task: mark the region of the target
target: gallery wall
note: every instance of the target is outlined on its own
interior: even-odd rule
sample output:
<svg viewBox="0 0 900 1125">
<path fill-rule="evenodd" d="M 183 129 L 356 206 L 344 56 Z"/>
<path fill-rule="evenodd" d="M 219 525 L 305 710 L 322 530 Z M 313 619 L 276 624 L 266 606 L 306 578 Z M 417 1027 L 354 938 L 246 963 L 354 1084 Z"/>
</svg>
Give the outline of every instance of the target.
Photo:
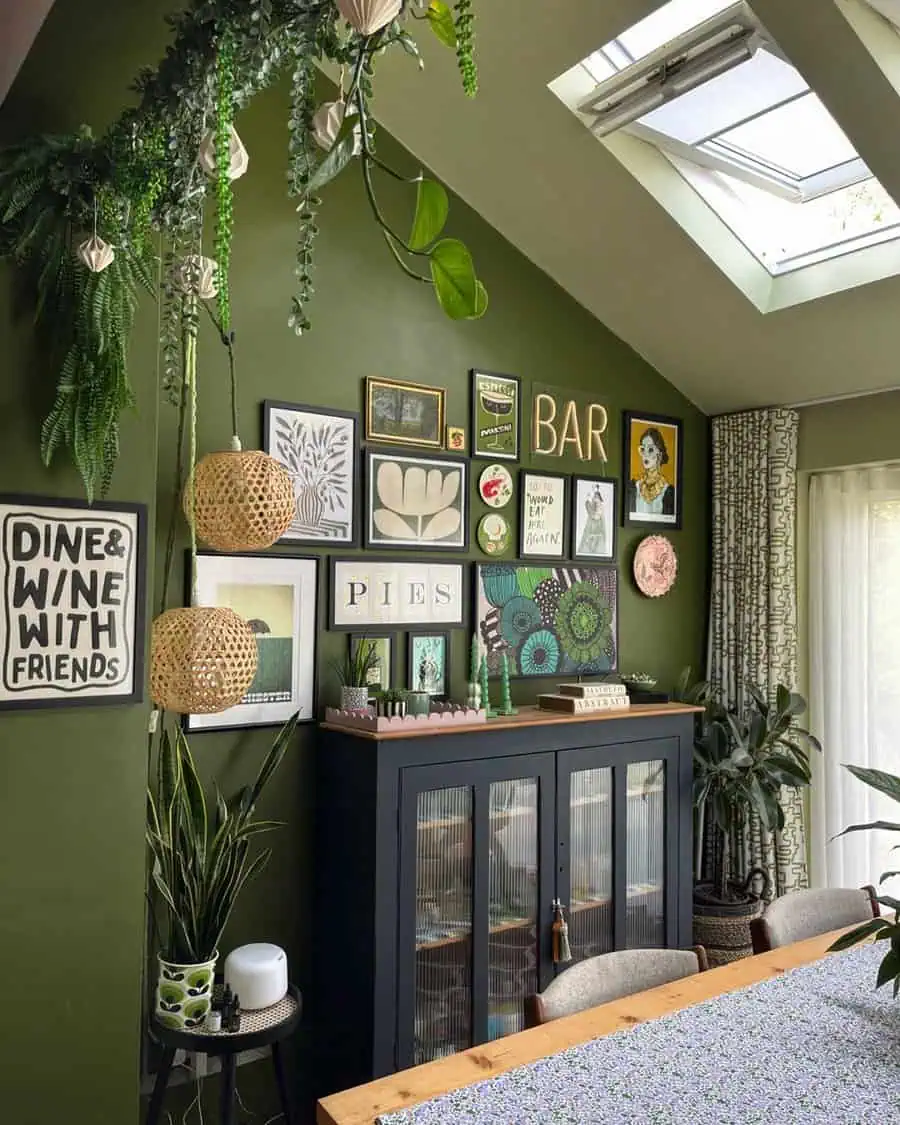
<svg viewBox="0 0 900 1125">
<path fill-rule="evenodd" d="M 616 475 L 620 472 L 622 410 L 651 411 L 684 419 L 684 529 L 670 534 L 679 556 L 679 576 L 672 592 L 657 602 L 640 596 L 629 577 L 630 560 L 643 531 L 619 529 L 619 668 L 655 674 L 669 687 L 683 666 L 701 661 L 705 633 L 708 571 L 708 424 L 677 391 L 456 199 L 448 228 L 469 242 L 492 302 L 481 322 L 454 324 L 444 318 L 429 292 L 401 277 L 365 211 L 363 189 L 352 171 L 327 189 L 321 223 L 312 331 L 297 340 L 287 327 L 295 232 L 293 204 L 284 196 L 287 96 L 279 86 L 258 99 L 237 125 L 251 153 L 250 172 L 236 184 L 233 296 L 243 441 L 248 447 L 260 442 L 260 402 L 267 398 L 359 411 L 367 374 L 446 387 L 449 423 L 469 429 L 469 368 L 476 367 L 519 375 L 527 412 L 535 385 L 551 386 L 608 408 L 608 463 L 581 467 L 575 459 L 534 458 L 526 446 L 521 466 Z M 4 783 L 0 797 L 0 974 L 5 997 L 18 1016 L 0 1035 L 0 1099 L 22 1125 L 43 1125 L 50 1120 L 135 1122 L 145 933 L 143 816 L 148 706 L 6 714 L 0 722 Z M 6 136 L 31 128 L 65 129 L 86 117 L 101 125 L 120 109 L 135 66 L 156 60 L 162 40 L 161 4 L 89 5 L 86 0 L 59 0 L 0 120 Z M 307 954 L 313 925 L 322 925 L 311 899 L 317 809 L 311 783 L 315 727 L 307 724 L 282 766 L 279 783 L 266 794 L 264 813 L 286 821 L 267 873 L 249 889 L 229 930 L 225 948 L 248 939 L 283 943 L 301 988 L 311 977 Z M 147 503 L 155 539 L 151 559 L 154 610 L 159 596 L 163 538 L 171 507 L 176 414 L 158 395 L 154 308 L 142 309 L 130 360 L 138 410 L 127 418 L 111 498 Z M 0 279 L 3 350 L 0 363 L 0 490 L 78 497 L 79 481 L 68 467 L 44 471 L 37 454 L 39 421 L 49 399 L 46 373 L 34 351 L 28 320 L 16 315 L 9 272 Z M 274 732 L 258 730 L 195 734 L 192 745 L 203 776 L 232 791 L 253 774 Z M 213 332 L 202 331 L 199 356 L 200 451 L 227 447 L 230 436 L 226 357 Z M 336 696 L 331 663 L 343 653 L 347 635 L 325 632 L 327 582 L 319 584 L 317 649 L 320 706 Z M 104 1052 L 96 1051 L 97 997 L 76 987 L 99 955 L 103 960 Z M 452 693 L 459 699 L 466 679 L 468 631 L 452 633 Z M 547 681 L 519 680 L 512 685 L 514 702 L 530 702 Z M 386 209 L 399 225 L 409 221 L 404 199 L 385 187 Z M 183 524 L 170 604 L 182 597 Z M 482 508 L 472 489 L 471 562 L 481 557 L 473 536 Z M 383 136 L 382 151 L 413 171 L 412 159 Z M 87 70 L 71 62 L 79 53 L 92 59 Z"/>
</svg>

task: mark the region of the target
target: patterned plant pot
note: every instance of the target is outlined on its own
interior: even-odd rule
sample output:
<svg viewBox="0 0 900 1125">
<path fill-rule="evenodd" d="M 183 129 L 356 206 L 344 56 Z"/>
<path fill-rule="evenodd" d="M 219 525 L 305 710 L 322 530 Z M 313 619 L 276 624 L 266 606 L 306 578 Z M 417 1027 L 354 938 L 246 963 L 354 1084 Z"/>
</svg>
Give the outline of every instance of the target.
<svg viewBox="0 0 900 1125">
<path fill-rule="evenodd" d="M 197 964 L 179 964 L 169 962 L 158 956 L 159 972 L 156 994 L 156 1017 L 161 1024 L 174 1029 L 184 1029 L 197 1028 L 203 1024 L 211 1007 L 215 967 L 218 957 L 218 950 L 209 961 Z"/>
<path fill-rule="evenodd" d="M 306 527 L 315 528 L 319 526 L 324 516 L 324 503 L 314 487 L 306 486 L 299 490 L 296 497 L 296 512 L 300 524 Z"/>
<path fill-rule="evenodd" d="M 366 710 L 368 706 L 369 690 L 366 686 L 359 687 L 341 686 L 340 708 L 345 711 L 357 711 Z"/>
<path fill-rule="evenodd" d="M 734 884 L 734 890 L 744 895 L 743 901 L 724 903 L 715 898 L 714 889 L 711 884 L 696 884 L 693 905 L 693 942 L 706 948 L 710 968 L 716 967 L 751 956 L 753 952 L 750 922 L 763 914 L 764 902 L 762 896 L 752 893 L 749 889 L 755 870 L 744 886 Z"/>
</svg>

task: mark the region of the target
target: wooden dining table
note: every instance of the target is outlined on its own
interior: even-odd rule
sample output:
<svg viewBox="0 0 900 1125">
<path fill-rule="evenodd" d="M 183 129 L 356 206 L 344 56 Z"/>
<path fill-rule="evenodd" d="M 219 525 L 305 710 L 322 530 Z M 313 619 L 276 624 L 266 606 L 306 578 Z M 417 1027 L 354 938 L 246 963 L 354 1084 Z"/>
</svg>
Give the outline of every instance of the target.
<svg viewBox="0 0 900 1125">
<path fill-rule="evenodd" d="M 317 1105 L 317 1125 L 374 1125 L 381 1115 L 397 1112 L 525 1066 L 558 1053 L 683 1010 L 728 993 L 770 980 L 797 968 L 824 959 L 832 942 L 845 931 L 836 930 L 590 1009 L 537 1027 L 483 1044 L 433 1062 L 407 1069 L 364 1085 L 326 1097 Z"/>
</svg>

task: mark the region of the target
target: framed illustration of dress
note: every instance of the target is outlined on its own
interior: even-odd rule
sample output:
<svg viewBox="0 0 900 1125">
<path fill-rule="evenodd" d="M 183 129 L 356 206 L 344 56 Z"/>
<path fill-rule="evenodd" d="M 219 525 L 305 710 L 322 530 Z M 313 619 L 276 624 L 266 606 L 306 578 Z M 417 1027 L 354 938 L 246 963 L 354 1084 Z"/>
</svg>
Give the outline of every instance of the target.
<svg viewBox="0 0 900 1125">
<path fill-rule="evenodd" d="M 617 495 L 618 483 L 615 478 L 573 475 L 571 489 L 571 557 L 576 560 L 615 562 L 616 554 L 616 530 L 618 515 Z"/>
</svg>

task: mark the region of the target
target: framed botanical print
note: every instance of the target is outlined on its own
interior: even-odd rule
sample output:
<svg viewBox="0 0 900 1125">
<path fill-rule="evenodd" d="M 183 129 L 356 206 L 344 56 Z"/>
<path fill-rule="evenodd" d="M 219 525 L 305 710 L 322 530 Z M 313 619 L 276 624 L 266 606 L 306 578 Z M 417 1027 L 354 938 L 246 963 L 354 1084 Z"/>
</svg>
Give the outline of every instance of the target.
<svg viewBox="0 0 900 1125">
<path fill-rule="evenodd" d="M 351 655 L 355 655 L 361 645 L 374 646 L 374 662 L 368 673 L 367 685 L 373 691 L 387 691 L 396 687 L 398 679 L 397 670 L 397 661 L 398 655 L 395 634 L 373 634 L 351 634 L 349 639 Z"/>
<path fill-rule="evenodd" d="M 366 546 L 424 550 L 465 550 L 468 545 L 468 461 L 460 458 L 404 455 L 370 449 L 366 453 L 366 473 L 365 538 Z"/>
<path fill-rule="evenodd" d="M 683 421 L 663 415 L 626 411 L 623 416 L 623 524 L 628 527 L 639 527 L 680 529 L 682 525 L 683 481 Z"/>
<path fill-rule="evenodd" d="M 200 553 L 196 559 L 197 605 L 229 607 L 248 622 L 256 637 L 259 656 L 256 676 L 241 703 L 221 713 L 185 716 L 185 727 L 190 731 L 282 724 L 299 710 L 301 722 L 315 720 L 316 620 L 318 581 L 318 558 L 278 555 L 225 555 Z"/>
<path fill-rule="evenodd" d="M 367 377 L 365 381 L 365 399 L 366 439 L 370 441 L 393 444 L 426 446 L 437 449 L 443 448 L 445 429 L 445 389 L 429 386 Z"/>
<path fill-rule="evenodd" d="M 478 458 L 518 460 L 520 456 L 521 422 L 521 384 L 518 377 L 473 369 L 471 373 L 472 456 Z"/>
<path fill-rule="evenodd" d="M 450 633 L 446 631 L 432 631 L 430 632 L 412 632 L 408 634 L 407 667 L 407 677 L 409 691 L 426 692 L 433 696 L 444 696 L 448 694 L 449 678 Z"/>
<path fill-rule="evenodd" d="M 567 556 L 567 507 L 569 479 L 567 475 L 526 470 L 520 470 L 519 553 L 522 558 L 535 559 L 562 560 Z"/>
<path fill-rule="evenodd" d="M 572 559 L 614 562 L 616 555 L 616 531 L 618 519 L 617 493 L 618 483 L 615 478 L 572 476 L 572 482 L 570 546 Z"/>
<path fill-rule="evenodd" d="M 353 545 L 357 542 L 356 496 L 358 433 L 358 413 L 266 400 L 263 404 L 263 439 L 265 451 L 289 469 L 294 484 L 295 517 L 281 541 L 320 545 Z"/>
</svg>

